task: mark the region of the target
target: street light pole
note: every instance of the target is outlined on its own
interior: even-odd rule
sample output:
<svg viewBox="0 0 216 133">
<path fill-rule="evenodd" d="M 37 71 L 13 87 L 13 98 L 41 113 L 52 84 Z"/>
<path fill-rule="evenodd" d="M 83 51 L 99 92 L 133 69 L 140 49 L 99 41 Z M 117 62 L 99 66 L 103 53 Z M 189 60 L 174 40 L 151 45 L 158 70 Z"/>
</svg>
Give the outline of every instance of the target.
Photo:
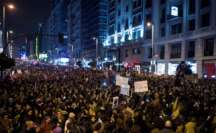
<svg viewBox="0 0 216 133">
<path fill-rule="evenodd" d="M 2 39 L 3 49 L 3 53 L 7 54 L 5 53 L 7 53 L 6 50 L 7 47 L 6 42 L 6 29 L 5 22 L 5 18 L 6 14 L 5 16 L 6 9 L 4 4 L 2 8 L 3 12 L 3 14 L 2 18 L 3 16 L 2 21 Z"/>
<path fill-rule="evenodd" d="M 2 37 L 3 49 L 3 53 L 7 54 L 7 46 L 8 48 L 7 42 L 7 38 L 6 23 L 6 7 L 12 10 L 16 8 L 15 7 L 13 4 L 3 4 L 2 9 L 2 14 L 3 12 L 2 17 Z"/>
<path fill-rule="evenodd" d="M 155 51 L 154 48 L 154 26 L 153 23 L 151 29 L 152 27 L 152 59 L 154 56 Z"/>
<path fill-rule="evenodd" d="M 151 32 L 152 30 L 151 35 L 152 33 L 151 39 L 151 43 L 152 47 L 151 45 L 152 49 L 152 55 L 151 68 L 153 73 L 157 72 L 156 71 L 156 62 L 154 62 L 155 49 L 154 48 L 154 24 L 150 22 L 147 22 L 147 26 L 150 27 L 151 27 Z M 154 69 L 153 71 L 153 67 L 154 65 Z"/>
</svg>

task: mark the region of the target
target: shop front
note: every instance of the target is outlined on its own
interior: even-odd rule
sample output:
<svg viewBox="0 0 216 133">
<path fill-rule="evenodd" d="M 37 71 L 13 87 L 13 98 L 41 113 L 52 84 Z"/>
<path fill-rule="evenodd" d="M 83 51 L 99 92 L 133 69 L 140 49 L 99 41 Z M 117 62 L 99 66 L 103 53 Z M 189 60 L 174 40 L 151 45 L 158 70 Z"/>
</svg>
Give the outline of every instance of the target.
<svg viewBox="0 0 216 133">
<path fill-rule="evenodd" d="M 205 77 L 212 78 L 214 78 L 216 75 L 216 60 L 209 60 L 207 61 L 203 61 L 203 75 L 205 75 Z"/>
</svg>

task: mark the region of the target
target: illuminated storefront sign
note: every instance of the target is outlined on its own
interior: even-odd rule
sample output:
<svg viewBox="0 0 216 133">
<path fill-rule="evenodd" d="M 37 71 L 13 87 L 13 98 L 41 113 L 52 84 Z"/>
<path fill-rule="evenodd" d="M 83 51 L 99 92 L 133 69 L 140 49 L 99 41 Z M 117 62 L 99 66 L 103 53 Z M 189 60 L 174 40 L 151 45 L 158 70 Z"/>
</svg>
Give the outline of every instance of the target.
<svg viewBox="0 0 216 133">
<path fill-rule="evenodd" d="M 197 63 L 191 62 L 192 61 L 187 61 L 186 64 L 190 66 L 190 70 L 191 69 L 193 74 L 197 74 Z"/>
<path fill-rule="evenodd" d="M 144 33 L 143 34 L 144 30 L 143 30 L 144 28 L 141 24 L 140 26 L 134 27 L 129 28 L 128 30 L 124 30 L 120 32 L 116 33 L 112 35 L 109 35 L 106 40 L 105 40 L 103 44 L 105 45 L 103 46 L 109 46 L 113 43 L 116 44 L 121 42 L 122 43 L 123 43 L 128 40 L 132 40 L 140 38 L 142 38 Z M 133 38 L 133 33 L 136 32 L 136 36 L 134 37 Z M 112 40 L 113 38 L 113 42 Z"/>
<path fill-rule="evenodd" d="M 48 55 L 46 54 L 39 54 L 39 59 L 42 60 L 49 58 L 48 57 Z"/>
<path fill-rule="evenodd" d="M 179 14 L 178 11 L 179 13 L 178 8 L 179 7 L 173 6 L 171 8 L 171 14 L 172 16 L 176 16 L 176 18 Z"/>
<path fill-rule="evenodd" d="M 168 75 L 175 75 L 176 73 L 177 66 L 180 64 L 177 63 L 168 63 Z"/>
<path fill-rule="evenodd" d="M 165 63 L 157 63 L 157 67 L 156 71 L 157 69 L 156 74 L 161 75 L 165 74 Z"/>
</svg>

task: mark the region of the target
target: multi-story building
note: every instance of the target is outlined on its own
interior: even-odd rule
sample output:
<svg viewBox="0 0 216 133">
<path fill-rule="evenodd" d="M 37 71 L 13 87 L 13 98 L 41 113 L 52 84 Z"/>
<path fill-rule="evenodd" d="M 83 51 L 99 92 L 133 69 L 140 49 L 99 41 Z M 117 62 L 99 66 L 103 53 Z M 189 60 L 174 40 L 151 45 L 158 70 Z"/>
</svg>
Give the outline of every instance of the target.
<svg viewBox="0 0 216 133">
<path fill-rule="evenodd" d="M 94 59 L 96 56 L 96 41 L 92 39 L 95 37 L 98 41 L 98 49 L 102 48 L 102 42 L 104 42 L 107 35 L 107 0 L 71 0 L 71 1 L 68 7 L 68 14 L 69 20 L 68 24 L 69 40 L 69 49 L 73 50 L 73 56 L 76 58 L 87 58 Z M 98 50 L 98 54 L 99 55 L 103 54 L 101 53 L 103 52 L 99 53 L 102 50 Z"/>
<path fill-rule="evenodd" d="M 177 65 L 182 61 L 187 61 L 192 66 L 192 70 L 200 76 L 205 73 L 216 75 L 216 1 L 214 0 L 109 0 L 108 21 L 109 32 L 107 39 L 104 43 L 105 48 L 108 49 L 108 54 L 109 58 L 119 58 L 123 64 L 131 65 L 138 64 L 148 67 L 153 58 L 156 63 L 156 72 L 162 74 L 174 74 Z M 150 22 L 148 27 L 146 23 Z"/>
<path fill-rule="evenodd" d="M 67 53 L 67 38 L 64 38 L 63 42 L 60 42 L 59 39 L 60 35 L 62 35 L 65 37 L 67 37 L 67 8 L 69 1 L 70 0 L 54 0 L 53 3 L 53 8 L 50 15 L 45 24 L 43 24 L 41 36 L 42 44 L 40 48 L 40 52 L 47 52 L 51 55 L 53 55 L 57 56 L 52 58 L 56 58 L 60 56 L 68 56 Z"/>
<path fill-rule="evenodd" d="M 3 47 L 2 38 L 2 30 L 0 30 L 0 53 L 4 52 L 3 51 Z"/>
<path fill-rule="evenodd" d="M 68 50 L 71 55 L 71 58 L 80 58 L 81 56 L 81 1 L 79 0 L 71 0 L 71 1 L 68 7 L 68 43 Z"/>
</svg>

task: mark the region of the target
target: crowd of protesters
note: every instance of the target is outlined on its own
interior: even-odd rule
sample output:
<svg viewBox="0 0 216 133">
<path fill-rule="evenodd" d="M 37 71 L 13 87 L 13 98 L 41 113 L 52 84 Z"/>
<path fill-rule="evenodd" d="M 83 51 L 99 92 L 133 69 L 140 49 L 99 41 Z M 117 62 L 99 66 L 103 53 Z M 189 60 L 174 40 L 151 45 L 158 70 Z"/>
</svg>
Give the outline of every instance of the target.
<svg viewBox="0 0 216 133">
<path fill-rule="evenodd" d="M 175 133 L 216 133 L 216 82 L 212 80 L 188 80 L 180 79 L 178 87 L 175 83 L 175 78 L 167 76 L 159 76 L 131 73 L 129 83 L 131 87 L 131 96 L 124 96 L 119 94 L 121 88 L 114 85 L 113 78 L 115 73 L 111 71 L 105 72 L 106 71 L 89 70 L 66 68 L 44 67 L 30 67 L 27 69 L 19 70 L 19 72 L 13 72 L 11 76 L 0 82 L 0 133 L 79 133 Z M 149 91 L 144 93 L 133 93 L 133 81 L 148 80 Z M 119 96 L 118 106 L 113 107 L 113 97 Z M 108 83 L 102 87 L 102 81 Z"/>
</svg>

